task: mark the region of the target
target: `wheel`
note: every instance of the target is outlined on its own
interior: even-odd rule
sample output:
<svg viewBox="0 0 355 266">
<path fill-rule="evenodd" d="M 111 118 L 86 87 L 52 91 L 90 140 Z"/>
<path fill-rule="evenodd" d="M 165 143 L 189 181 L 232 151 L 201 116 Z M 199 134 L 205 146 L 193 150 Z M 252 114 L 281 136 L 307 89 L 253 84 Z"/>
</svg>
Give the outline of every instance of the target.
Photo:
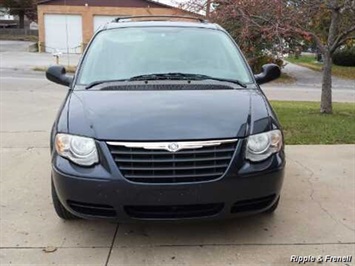
<svg viewBox="0 0 355 266">
<path fill-rule="evenodd" d="M 62 219 L 66 220 L 70 220 L 79 219 L 79 217 L 78 217 L 66 210 L 64 206 L 61 203 L 59 199 L 53 183 L 53 181 L 51 181 L 51 191 L 52 199 L 55 211 L 58 216 Z"/>
<path fill-rule="evenodd" d="M 267 213 L 270 214 L 274 213 L 277 208 L 279 204 L 280 198 L 280 196 L 279 196 L 274 204 L 268 209 L 263 213 Z"/>
</svg>

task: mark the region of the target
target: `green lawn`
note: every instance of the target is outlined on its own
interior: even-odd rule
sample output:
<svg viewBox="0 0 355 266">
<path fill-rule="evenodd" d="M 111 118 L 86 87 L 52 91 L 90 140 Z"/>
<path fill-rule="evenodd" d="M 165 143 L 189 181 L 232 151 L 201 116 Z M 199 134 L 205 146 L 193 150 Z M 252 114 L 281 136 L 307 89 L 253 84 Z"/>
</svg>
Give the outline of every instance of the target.
<svg viewBox="0 0 355 266">
<path fill-rule="evenodd" d="M 289 75 L 285 73 L 282 73 L 280 77 L 271 83 L 282 84 L 291 84 L 295 82 L 296 80 L 296 79 Z"/>
<path fill-rule="evenodd" d="M 0 36 L 0 40 L 8 40 L 21 41 L 25 41 L 38 42 L 38 38 L 37 36 L 29 35 L 15 35 L 5 34 L 1 34 Z"/>
<path fill-rule="evenodd" d="M 67 73 L 75 73 L 76 69 L 76 66 L 65 66 L 66 72 Z M 43 72 L 47 71 L 48 68 L 46 67 L 35 67 L 31 69 L 35 71 Z"/>
<path fill-rule="evenodd" d="M 299 57 L 299 59 L 294 59 L 296 58 L 292 56 L 288 58 L 287 57 L 287 61 L 303 66 L 316 71 L 322 71 L 323 65 L 323 64 L 316 61 L 314 56 L 306 56 L 304 55 Z M 332 74 L 337 77 L 348 79 L 355 79 L 355 67 L 348 67 L 333 65 L 332 70 Z"/>
<path fill-rule="evenodd" d="M 349 103 L 333 103 L 333 115 L 319 114 L 319 103 L 315 102 L 299 102 L 277 101 L 272 101 L 271 103 L 274 109 L 277 114 L 283 128 L 285 135 L 286 144 L 355 144 L 355 104 Z"/>
</svg>

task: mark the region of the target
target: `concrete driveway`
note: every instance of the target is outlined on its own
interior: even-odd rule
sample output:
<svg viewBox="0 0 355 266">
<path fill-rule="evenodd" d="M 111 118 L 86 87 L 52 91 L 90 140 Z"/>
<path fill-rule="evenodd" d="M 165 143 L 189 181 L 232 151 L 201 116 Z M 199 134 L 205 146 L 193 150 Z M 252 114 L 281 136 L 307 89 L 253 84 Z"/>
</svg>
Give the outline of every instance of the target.
<svg viewBox="0 0 355 266">
<path fill-rule="evenodd" d="M 287 172 L 280 207 L 274 215 L 262 215 L 234 220 L 210 223 L 170 224 L 161 223 L 133 225 L 81 220 L 69 222 L 65 222 L 57 218 L 54 212 L 50 195 L 50 177 L 49 134 L 51 126 L 61 102 L 67 92 L 66 88 L 51 84 L 38 75 L 25 72 L 2 71 L 0 79 L 0 215 L 0 265 L 52 264 L 63 265 L 232 265 L 240 264 L 257 265 L 296 265 L 289 260 L 292 255 L 305 256 L 333 255 L 340 256 L 355 255 L 355 145 L 319 146 L 287 146 Z M 334 265 L 355 265 L 351 263 L 334 263 Z"/>
</svg>

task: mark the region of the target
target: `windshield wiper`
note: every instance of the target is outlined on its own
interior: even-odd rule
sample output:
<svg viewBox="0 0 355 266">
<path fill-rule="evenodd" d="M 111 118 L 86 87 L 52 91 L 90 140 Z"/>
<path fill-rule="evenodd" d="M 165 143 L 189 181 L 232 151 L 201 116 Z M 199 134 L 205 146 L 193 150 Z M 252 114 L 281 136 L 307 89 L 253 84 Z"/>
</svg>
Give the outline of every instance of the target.
<svg viewBox="0 0 355 266">
<path fill-rule="evenodd" d="M 238 80 L 232 79 L 219 78 L 201 74 L 197 74 L 183 73 L 173 72 L 175 73 L 166 73 L 148 74 L 140 75 L 132 77 L 128 79 L 108 80 L 103 80 L 95 81 L 89 84 L 85 87 L 85 89 L 89 89 L 95 86 L 106 83 L 113 82 L 136 81 L 159 80 L 212 80 L 224 82 L 228 82 L 236 84 L 246 89 L 247 85 L 242 82 Z"/>
<path fill-rule="evenodd" d="M 128 81 L 152 80 L 207 80 L 207 79 L 225 82 L 230 82 L 236 84 L 246 89 L 247 85 L 242 82 L 238 80 L 232 79 L 219 78 L 206 75 L 199 74 L 181 73 L 175 72 L 177 73 L 168 73 L 148 74 L 131 77 Z"/>
<path fill-rule="evenodd" d="M 129 81 L 126 79 L 119 79 L 115 80 L 101 80 L 92 82 L 87 85 L 86 86 L 85 88 L 86 90 L 98 85 L 111 82 L 116 82 Z"/>
<path fill-rule="evenodd" d="M 243 82 L 235 79 L 231 79 L 221 78 L 213 77 L 205 75 L 200 75 L 202 76 L 201 80 L 208 79 L 218 81 L 224 82 L 228 82 L 236 84 L 244 88 L 247 88 L 247 85 Z"/>
<path fill-rule="evenodd" d="M 135 81 L 154 80 L 165 80 L 169 79 L 174 80 L 172 79 L 178 80 L 183 78 L 182 77 L 179 73 L 173 74 L 175 73 L 168 73 L 166 74 L 148 74 L 135 76 L 128 79 L 107 80 L 102 80 L 94 81 L 86 85 L 85 89 L 89 89 L 95 86 L 106 83 L 113 82 Z M 182 79 L 187 79 L 188 78 L 184 78 Z"/>
</svg>

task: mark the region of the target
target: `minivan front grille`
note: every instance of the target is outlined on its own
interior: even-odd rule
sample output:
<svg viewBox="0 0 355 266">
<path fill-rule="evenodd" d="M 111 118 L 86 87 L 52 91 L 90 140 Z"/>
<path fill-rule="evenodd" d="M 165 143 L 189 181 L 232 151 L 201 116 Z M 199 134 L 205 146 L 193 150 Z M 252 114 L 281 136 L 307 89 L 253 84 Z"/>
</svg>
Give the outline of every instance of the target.
<svg viewBox="0 0 355 266">
<path fill-rule="evenodd" d="M 144 148 L 144 146 L 138 147 L 137 143 L 132 147 L 124 146 L 124 142 L 117 145 L 109 141 L 108 146 L 115 162 L 125 178 L 133 182 L 152 183 L 172 183 L 195 182 L 207 181 L 220 178 L 226 171 L 232 159 L 236 146 L 236 140 L 219 141 L 216 145 L 202 146 L 204 142 L 197 148 L 188 148 L 173 152 L 162 149 L 150 148 L 151 144 Z"/>
</svg>

